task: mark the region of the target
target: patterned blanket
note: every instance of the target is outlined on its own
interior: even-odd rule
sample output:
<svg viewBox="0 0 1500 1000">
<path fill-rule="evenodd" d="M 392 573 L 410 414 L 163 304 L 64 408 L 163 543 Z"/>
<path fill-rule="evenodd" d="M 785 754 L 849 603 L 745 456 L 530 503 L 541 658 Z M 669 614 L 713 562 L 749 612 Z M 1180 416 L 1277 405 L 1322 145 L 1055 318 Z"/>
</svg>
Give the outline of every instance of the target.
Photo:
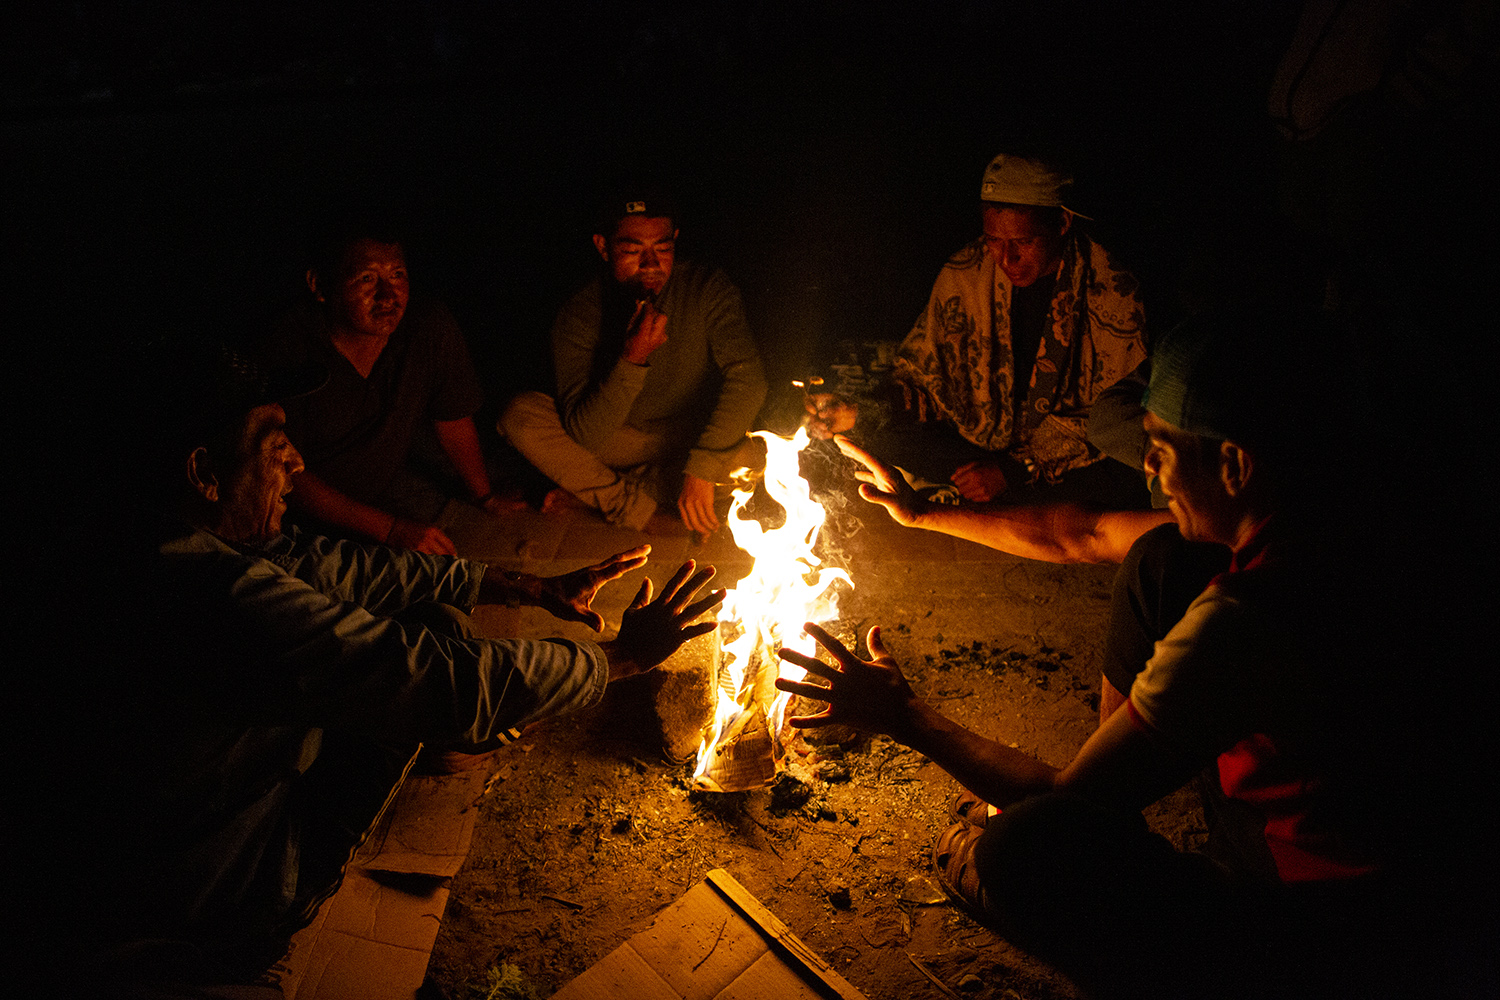
<svg viewBox="0 0 1500 1000">
<path fill-rule="evenodd" d="M 1103 457 L 1086 442 L 1087 409 L 1104 390 L 1129 373 L 1146 357 L 1142 309 L 1137 280 L 1075 226 L 1066 241 L 1049 315 L 1017 427 L 1012 343 L 1010 329 L 1012 285 L 978 239 L 953 256 L 935 281 L 929 303 L 900 347 L 893 374 L 903 385 L 917 391 L 919 418 L 945 420 L 971 443 L 993 451 L 1007 451 L 1031 468 L 1034 481 L 1056 482 L 1063 473 Z"/>
</svg>

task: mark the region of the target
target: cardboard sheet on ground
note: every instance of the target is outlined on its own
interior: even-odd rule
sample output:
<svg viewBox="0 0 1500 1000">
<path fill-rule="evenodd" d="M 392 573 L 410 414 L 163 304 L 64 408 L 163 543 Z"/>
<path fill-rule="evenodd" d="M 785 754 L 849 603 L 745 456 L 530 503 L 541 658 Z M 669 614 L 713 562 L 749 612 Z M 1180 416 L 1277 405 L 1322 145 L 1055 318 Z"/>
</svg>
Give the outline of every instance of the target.
<svg viewBox="0 0 1500 1000">
<path fill-rule="evenodd" d="M 723 869 L 717 869 L 658 915 L 654 922 L 557 992 L 553 1000 L 747 1000 L 774 997 L 784 1000 L 864 1000 L 863 995 L 847 982 Z"/>
<path fill-rule="evenodd" d="M 477 808 L 494 768 L 484 767 L 458 774 L 410 777 L 348 869 L 339 891 L 322 905 L 312 924 L 298 933 L 283 965 L 279 985 L 290 1000 L 410 1000 L 421 985 L 448 896 L 448 883 L 468 854 Z"/>
</svg>

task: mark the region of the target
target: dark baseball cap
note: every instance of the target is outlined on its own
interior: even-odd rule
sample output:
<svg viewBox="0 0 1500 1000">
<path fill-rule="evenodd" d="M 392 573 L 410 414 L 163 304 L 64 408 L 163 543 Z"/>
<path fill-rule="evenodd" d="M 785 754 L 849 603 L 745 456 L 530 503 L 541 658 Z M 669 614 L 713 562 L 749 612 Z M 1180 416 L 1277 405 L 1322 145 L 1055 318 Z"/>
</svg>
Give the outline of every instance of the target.
<svg viewBox="0 0 1500 1000">
<path fill-rule="evenodd" d="M 1169 331 L 1153 353 L 1150 383 L 1141 401 L 1148 411 L 1184 431 L 1219 440 L 1288 440 L 1325 424 L 1343 399 L 1343 373 L 1337 360 L 1335 332 L 1325 318 L 1313 312 L 1267 303 L 1241 303 L 1192 316 Z"/>
</svg>

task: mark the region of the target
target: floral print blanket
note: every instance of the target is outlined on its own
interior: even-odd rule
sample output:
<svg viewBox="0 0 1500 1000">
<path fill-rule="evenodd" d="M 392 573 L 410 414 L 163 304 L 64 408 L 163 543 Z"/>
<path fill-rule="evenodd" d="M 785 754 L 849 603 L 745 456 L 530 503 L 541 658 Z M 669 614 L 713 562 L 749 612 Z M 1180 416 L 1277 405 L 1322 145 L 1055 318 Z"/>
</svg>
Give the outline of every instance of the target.
<svg viewBox="0 0 1500 1000">
<path fill-rule="evenodd" d="M 1008 451 L 1032 470 L 1033 481 L 1055 482 L 1064 473 L 1103 457 L 1086 440 L 1088 408 L 1103 391 L 1132 371 L 1146 357 L 1143 310 L 1136 278 L 1075 227 L 1066 241 L 1051 306 L 1023 406 L 1015 406 L 1014 363 L 1010 325 L 1012 285 L 978 239 L 954 255 L 937 278 L 927 306 L 899 349 L 892 375 L 916 393 L 920 418 L 946 420 L 969 442 L 992 451 Z"/>
</svg>

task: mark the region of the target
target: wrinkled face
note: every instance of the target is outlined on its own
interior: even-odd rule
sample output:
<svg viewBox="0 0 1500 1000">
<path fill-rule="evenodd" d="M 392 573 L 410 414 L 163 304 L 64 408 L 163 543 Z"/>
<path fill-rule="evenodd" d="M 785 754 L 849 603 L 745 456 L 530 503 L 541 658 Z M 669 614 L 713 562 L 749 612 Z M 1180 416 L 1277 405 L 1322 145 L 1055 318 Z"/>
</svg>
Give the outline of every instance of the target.
<svg viewBox="0 0 1500 1000">
<path fill-rule="evenodd" d="M 596 248 L 608 266 L 615 282 L 641 293 L 655 294 L 661 291 L 670 276 L 673 265 L 677 232 L 670 218 L 634 215 L 623 218 L 617 225 L 614 234 L 607 238 L 598 234 L 594 238 Z"/>
<path fill-rule="evenodd" d="M 1028 287 L 1044 275 L 1054 273 L 1062 256 L 1063 238 L 1071 224 L 1071 216 L 1064 211 L 1060 226 L 1050 224 L 1047 213 L 1033 213 L 1023 209 L 987 207 L 982 210 L 983 239 L 987 251 L 1015 287 Z"/>
<path fill-rule="evenodd" d="M 400 245 L 361 239 L 350 246 L 344 254 L 338 273 L 330 283 L 320 276 L 315 290 L 330 309 L 335 326 L 345 331 L 385 339 L 393 333 L 401 321 L 409 300 L 409 285 L 404 255 Z"/>
<path fill-rule="evenodd" d="M 219 484 L 219 520 L 215 530 L 221 537 L 238 542 L 265 542 L 279 535 L 287 505 L 284 497 L 292 490 L 292 477 L 304 469 L 302 458 L 285 434 L 286 414 L 279 404 L 267 404 L 251 410 L 240 427 L 233 467 L 224 474 Z"/>
<path fill-rule="evenodd" d="M 1187 432 L 1148 412 L 1143 421 L 1150 443 L 1143 464 L 1147 474 L 1157 476 L 1183 537 L 1190 541 L 1203 541 L 1233 544 L 1235 540 L 1236 510 L 1226 489 L 1219 463 L 1205 446 L 1205 439 Z"/>
</svg>

